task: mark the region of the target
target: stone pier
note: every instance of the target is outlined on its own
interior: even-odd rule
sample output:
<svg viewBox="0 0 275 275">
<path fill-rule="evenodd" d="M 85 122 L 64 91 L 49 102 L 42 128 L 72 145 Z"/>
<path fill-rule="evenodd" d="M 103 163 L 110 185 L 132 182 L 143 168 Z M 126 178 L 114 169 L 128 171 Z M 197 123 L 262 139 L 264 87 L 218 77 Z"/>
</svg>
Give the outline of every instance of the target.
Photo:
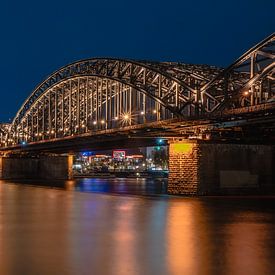
<svg viewBox="0 0 275 275">
<path fill-rule="evenodd" d="M 242 194 L 275 194 L 275 154 L 274 146 L 270 145 L 232 144 L 218 143 L 190 140 L 175 139 L 170 141 L 169 146 L 169 167 L 168 194 L 191 195 Z"/>
<path fill-rule="evenodd" d="M 0 157 L 0 178 L 5 179 L 70 179 L 72 176 L 72 168 L 73 158 L 70 154 L 69 156 L 51 156 L 21 157 L 17 156 L 9 157 Z"/>
</svg>

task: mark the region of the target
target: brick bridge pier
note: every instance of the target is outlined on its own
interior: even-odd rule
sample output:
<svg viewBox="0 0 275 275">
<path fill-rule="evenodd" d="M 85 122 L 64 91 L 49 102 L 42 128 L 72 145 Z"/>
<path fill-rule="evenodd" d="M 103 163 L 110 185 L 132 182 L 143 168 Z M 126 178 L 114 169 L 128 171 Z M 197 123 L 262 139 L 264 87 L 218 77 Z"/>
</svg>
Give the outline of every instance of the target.
<svg viewBox="0 0 275 275">
<path fill-rule="evenodd" d="M 212 143 L 210 142 L 175 139 L 170 141 L 169 146 L 169 167 L 168 194 L 185 195 L 204 195 L 227 194 L 254 194 L 265 193 L 263 194 L 275 193 L 275 146 L 269 145 Z"/>
</svg>

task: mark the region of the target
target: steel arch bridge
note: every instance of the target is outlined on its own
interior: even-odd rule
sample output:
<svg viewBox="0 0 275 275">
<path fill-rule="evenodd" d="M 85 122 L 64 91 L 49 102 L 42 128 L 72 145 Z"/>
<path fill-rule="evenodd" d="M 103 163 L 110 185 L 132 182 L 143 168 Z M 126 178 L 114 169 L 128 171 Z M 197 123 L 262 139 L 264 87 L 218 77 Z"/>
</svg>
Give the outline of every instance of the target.
<svg viewBox="0 0 275 275">
<path fill-rule="evenodd" d="M 54 72 L 35 89 L 22 105 L 8 129 L 1 130 L 1 145 L 5 147 L 22 143 L 29 143 L 80 135 L 86 133 L 110 129 L 119 129 L 131 125 L 145 124 L 149 122 L 159 122 L 173 118 L 192 120 L 208 118 L 218 112 L 222 112 L 243 107 L 255 106 L 275 101 L 275 87 L 274 83 L 275 75 L 275 34 L 272 34 L 245 53 L 231 65 L 225 69 L 204 65 L 196 65 L 167 62 L 160 62 L 138 61 L 109 58 L 98 58 L 83 60 L 70 64 Z"/>
</svg>

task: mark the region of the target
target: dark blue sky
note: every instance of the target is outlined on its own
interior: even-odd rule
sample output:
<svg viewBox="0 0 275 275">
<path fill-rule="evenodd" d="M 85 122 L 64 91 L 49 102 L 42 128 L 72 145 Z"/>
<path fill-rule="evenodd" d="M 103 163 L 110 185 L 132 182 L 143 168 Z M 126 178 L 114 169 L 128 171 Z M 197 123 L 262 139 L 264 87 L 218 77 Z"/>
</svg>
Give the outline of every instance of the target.
<svg viewBox="0 0 275 275">
<path fill-rule="evenodd" d="M 209 64 L 220 66 L 227 66 L 243 53 L 247 49 L 270 34 L 275 31 L 275 1 L 261 0 L 259 6 L 259 1 L 253 0 L 240 0 L 222 1 L 210 0 L 206 1 L 162 0 L 148 0 L 130 1 L 115 0 L 87 1 L 83 0 L 73 1 L 68 0 L 28 1 L 12 1 L 2 0 L 0 10 L 1 41 L 0 45 L 1 63 L 0 70 L 1 86 L 0 121 L 6 121 L 14 116 L 24 100 L 41 81 L 53 71 L 64 65 L 80 59 L 94 57 L 116 57 L 136 59 L 144 59 L 164 61 L 179 61 L 188 63 Z"/>
</svg>

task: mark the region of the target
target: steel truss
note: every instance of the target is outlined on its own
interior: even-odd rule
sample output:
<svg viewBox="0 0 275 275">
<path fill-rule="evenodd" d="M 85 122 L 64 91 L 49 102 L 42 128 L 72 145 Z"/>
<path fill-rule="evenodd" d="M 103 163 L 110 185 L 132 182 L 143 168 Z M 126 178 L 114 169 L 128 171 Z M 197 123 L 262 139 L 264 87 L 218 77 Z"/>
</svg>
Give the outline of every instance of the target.
<svg viewBox="0 0 275 275">
<path fill-rule="evenodd" d="M 275 56 L 274 47 L 275 35 L 273 34 L 248 51 L 226 69 L 203 65 L 195 65 L 166 62 L 159 62 L 137 61 L 107 58 L 101 58 L 84 60 L 73 63 L 62 68 L 52 74 L 36 88 L 17 113 L 4 142 L 4 146 L 28 142 L 34 142 L 76 135 L 98 130 L 118 128 L 131 125 L 164 120 L 176 117 L 180 117 L 189 119 L 202 118 L 205 114 L 209 114 L 226 109 L 237 108 L 243 106 L 251 106 L 273 100 L 275 93 L 274 84 Z"/>
</svg>

